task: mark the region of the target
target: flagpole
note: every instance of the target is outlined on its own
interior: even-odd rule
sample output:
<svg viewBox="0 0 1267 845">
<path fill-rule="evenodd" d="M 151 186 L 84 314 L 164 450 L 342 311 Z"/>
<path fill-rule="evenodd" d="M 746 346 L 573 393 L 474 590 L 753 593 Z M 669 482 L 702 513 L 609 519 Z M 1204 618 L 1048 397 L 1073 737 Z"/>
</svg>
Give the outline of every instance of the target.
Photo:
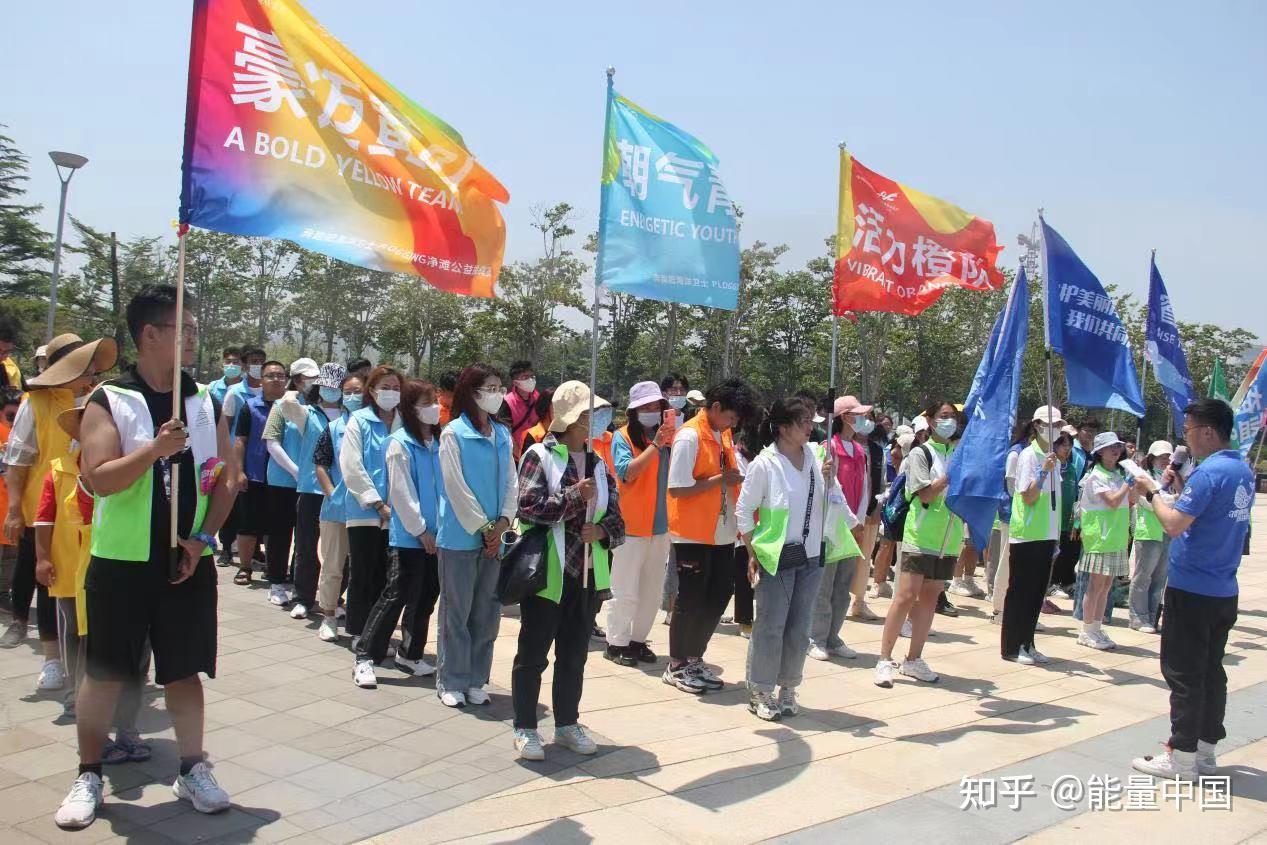
<svg viewBox="0 0 1267 845">
<path fill-rule="evenodd" d="M 1043 267 L 1042 282 L 1042 299 L 1044 315 L 1044 336 L 1045 346 L 1044 350 L 1046 402 L 1048 408 L 1053 407 L 1053 375 L 1049 297 L 1050 282 L 1046 254 L 1046 247 L 1045 228 L 1040 225 L 1043 234 L 1041 247 Z M 1056 495 L 1049 496 L 1050 507 L 1053 513 L 1056 509 Z M 1040 224 L 1043 223 L 1043 209 L 1039 207 L 1038 212 Z M 1053 493 L 1055 489 L 1055 481 L 1053 477 Z M 1028 289 L 1023 293 L 1028 297 Z"/>
<path fill-rule="evenodd" d="M 832 313 L 832 332 L 829 371 L 829 381 L 826 405 L 827 409 L 826 441 L 824 451 L 824 462 L 830 464 L 832 461 L 832 429 L 834 417 L 834 402 L 836 395 L 837 364 L 839 329 L 839 318 L 836 314 L 835 303 L 834 264 L 833 276 L 829 293 Z M 824 480 L 824 494 L 822 502 L 822 539 L 820 549 L 820 566 L 826 565 L 827 543 L 827 527 L 828 501 L 830 497 L 830 483 Z M 838 146 L 841 156 L 840 178 L 843 182 L 845 175 L 843 156 L 847 143 L 841 142 Z M 838 205 L 838 215 L 842 211 Z"/>
<path fill-rule="evenodd" d="M 1149 358 L 1148 354 L 1147 321 L 1153 315 L 1147 314 L 1146 321 L 1141 380 L 1141 394 L 1144 404 L 1145 417 L 1147 412 L 1147 402 L 1146 393 L 1148 364 Z M 1142 429 L 1144 417 L 1140 416 L 1137 427 L 1136 448 L 1142 448 Z M 1151 275 L 1155 267 L 1155 258 L 1156 248 L 1151 250 L 1150 263 L 1150 291 L 1151 289 Z M 1169 406 L 1169 399 L 1166 404 Z"/>
<path fill-rule="evenodd" d="M 178 260 L 176 284 L 174 349 L 172 379 L 172 420 L 181 420 L 182 390 L 182 373 L 184 336 L 184 285 L 187 224 L 182 224 L 178 231 Z M 175 576 L 180 566 L 180 551 L 178 530 L 180 475 L 179 453 L 170 458 L 170 482 L 169 499 L 170 503 L 169 528 L 169 577 Z"/>
</svg>

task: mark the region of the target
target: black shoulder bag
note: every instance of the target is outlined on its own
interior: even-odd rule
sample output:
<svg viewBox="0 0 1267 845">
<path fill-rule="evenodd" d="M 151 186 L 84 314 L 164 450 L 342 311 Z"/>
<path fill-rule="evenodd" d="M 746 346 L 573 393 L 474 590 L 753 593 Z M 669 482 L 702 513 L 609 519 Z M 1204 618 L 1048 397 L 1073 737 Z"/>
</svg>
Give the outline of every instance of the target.
<svg viewBox="0 0 1267 845">
<path fill-rule="evenodd" d="M 809 477 L 809 489 L 801 539 L 799 543 L 785 543 L 780 553 L 777 572 L 798 568 L 807 564 L 809 560 L 806 545 L 810 532 L 815 486 L 815 481 L 817 461 L 807 460 L 810 468 Z"/>
</svg>

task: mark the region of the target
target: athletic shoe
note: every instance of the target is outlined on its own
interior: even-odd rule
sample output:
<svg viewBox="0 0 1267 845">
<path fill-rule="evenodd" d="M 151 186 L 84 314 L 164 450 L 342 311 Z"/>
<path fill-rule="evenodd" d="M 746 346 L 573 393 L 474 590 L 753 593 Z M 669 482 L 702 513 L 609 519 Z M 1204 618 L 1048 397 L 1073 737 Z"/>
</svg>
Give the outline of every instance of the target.
<svg viewBox="0 0 1267 845">
<path fill-rule="evenodd" d="M 11 649 L 16 647 L 26 640 L 28 624 L 24 621 L 15 621 L 10 623 L 5 632 L 0 638 L 0 648 Z"/>
<path fill-rule="evenodd" d="M 864 602 L 855 601 L 852 604 L 848 613 L 848 618 L 859 619 L 865 621 L 874 621 L 880 618 L 874 613 L 869 608 Z"/>
<path fill-rule="evenodd" d="M 346 616 L 346 608 L 342 605 L 337 605 L 335 612 L 335 619 L 344 619 Z"/>
<path fill-rule="evenodd" d="M 541 761 L 545 759 L 545 752 L 538 732 L 534 729 L 515 729 L 513 733 L 513 744 L 520 759 L 532 761 Z"/>
<path fill-rule="evenodd" d="M 760 719 L 772 722 L 781 720 L 782 714 L 781 708 L 771 692 L 752 691 L 750 695 L 748 709 Z"/>
<path fill-rule="evenodd" d="M 292 619 L 306 619 L 308 615 L 308 610 L 307 606 L 301 603 L 296 603 L 291 610 L 290 615 Z"/>
<path fill-rule="evenodd" d="M 466 702 L 465 695 L 460 692 L 449 691 L 438 691 L 438 698 L 444 706 L 455 708 L 460 708 L 465 706 Z"/>
<path fill-rule="evenodd" d="M 222 549 L 216 559 L 216 566 L 223 568 L 233 566 L 233 561 L 232 552 L 228 549 Z"/>
<path fill-rule="evenodd" d="M 1190 781 L 1198 779 L 1197 756 L 1196 752 L 1184 752 L 1171 749 L 1167 747 L 1162 754 L 1143 756 L 1132 761 L 1132 767 L 1142 773 L 1165 780 L 1176 779 Z"/>
<path fill-rule="evenodd" d="M 64 689 L 66 677 L 60 660 L 53 659 L 44 661 L 37 684 L 37 691 L 52 691 Z"/>
<path fill-rule="evenodd" d="M 231 802 L 227 793 L 217 782 L 212 773 L 213 765 L 205 760 L 196 764 L 187 775 L 179 775 L 173 785 L 173 791 L 178 798 L 190 801 L 198 812 L 209 814 L 219 812 L 229 808 Z"/>
<path fill-rule="evenodd" d="M 377 681 L 374 670 L 373 662 L 368 659 L 359 660 L 355 663 L 353 679 L 356 686 L 366 689 L 373 689 L 377 687 Z"/>
<path fill-rule="evenodd" d="M 645 642 L 630 642 L 628 649 L 628 653 L 632 655 L 636 661 L 649 664 L 657 662 L 657 655 L 648 646 Z"/>
<path fill-rule="evenodd" d="M 1046 599 L 1042 602 L 1041 613 L 1048 614 L 1058 614 L 1062 613 L 1062 610 L 1050 600 Z"/>
<path fill-rule="evenodd" d="M 437 668 L 422 658 L 412 661 L 397 654 L 394 658 L 394 664 L 400 670 L 417 677 L 423 677 L 433 675 Z"/>
<path fill-rule="evenodd" d="M 935 612 L 950 617 L 956 617 L 960 614 L 958 610 L 946 597 L 946 593 L 942 591 L 939 595 Z"/>
<path fill-rule="evenodd" d="M 1001 624 L 1002 613 L 998 611 L 991 611 L 988 618 L 990 624 L 998 625 Z"/>
<path fill-rule="evenodd" d="M 76 704 L 75 695 L 69 692 L 62 702 L 63 710 L 62 719 L 69 721 L 75 721 L 76 717 Z"/>
<path fill-rule="evenodd" d="M 734 616 L 722 616 L 719 621 L 719 624 L 734 624 Z"/>
<path fill-rule="evenodd" d="M 289 596 L 282 584 L 274 584 L 270 587 L 268 601 L 272 605 L 280 607 L 286 605 L 289 601 Z"/>
<path fill-rule="evenodd" d="M 912 635 L 913 628 L 909 618 L 903 621 L 900 631 L 900 636 L 903 638 L 910 638 Z"/>
<path fill-rule="evenodd" d="M 946 592 L 957 596 L 970 597 L 974 596 L 972 590 L 968 585 L 966 581 L 955 579 Z"/>
<path fill-rule="evenodd" d="M 811 643 L 808 647 L 807 652 L 807 656 L 813 659 L 821 661 L 827 661 L 830 657 L 828 651 L 820 646 Z"/>
<path fill-rule="evenodd" d="M 1198 748 L 1196 754 L 1196 766 L 1200 775 L 1216 775 L 1218 772 L 1218 766 L 1216 754 L 1216 745 L 1202 741 L 1198 741 Z"/>
<path fill-rule="evenodd" d="M 962 581 L 963 586 L 967 588 L 969 592 L 969 596 L 975 598 L 983 598 L 986 594 L 986 590 L 981 587 L 976 581 L 974 577 L 968 577 Z"/>
<path fill-rule="evenodd" d="M 857 656 L 857 652 L 842 642 L 840 646 L 829 648 L 829 654 L 846 659 L 855 659 Z"/>
<path fill-rule="evenodd" d="M 987 592 L 983 598 L 984 601 L 989 602 L 993 602 L 993 590 Z"/>
<path fill-rule="evenodd" d="M 752 625 L 748 624 L 741 624 L 739 634 L 743 639 L 751 639 L 752 631 Z"/>
<path fill-rule="evenodd" d="M 334 617 L 326 616 L 321 621 L 317 634 L 320 639 L 327 642 L 335 642 L 339 638 L 337 622 Z"/>
<path fill-rule="evenodd" d="M 1108 650 L 1109 646 L 1102 640 L 1094 636 L 1087 632 L 1080 632 L 1077 637 L 1076 644 L 1098 650 Z"/>
<path fill-rule="evenodd" d="M 636 665 L 638 661 L 630 652 L 631 646 L 617 646 L 609 645 L 604 649 L 604 658 L 620 666 L 631 667 Z"/>
<path fill-rule="evenodd" d="M 799 705 L 796 698 L 796 694 L 794 688 L 781 687 L 778 698 L 778 705 L 781 711 L 782 715 L 792 717 L 799 715 Z"/>
<path fill-rule="evenodd" d="M 592 629 L 591 634 L 591 640 L 602 642 L 606 640 L 606 632 L 599 626 L 595 624 Z"/>
<path fill-rule="evenodd" d="M 473 705 L 485 705 L 491 702 L 491 696 L 485 690 L 483 686 L 474 686 L 468 689 L 466 693 L 466 702 Z"/>
<path fill-rule="evenodd" d="M 700 658 L 693 658 L 688 664 L 689 669 L 708 689 L 719 690 L 724 687 L 724 681 L 707 667 Z"/>
<path fill-rule="evenodd" d="M 892 688 L 893 684 L 893 671 L 898 665 L 896 661 L 881 659 L 877 661 L 875 668 L 874 681 L 875 685 L 884 688 Z"/>
<path fill-rule="evenodd" d="M 706 685 L 690 671 L 691 665 L 685 664 L 676 669 L 667 665 L 661 679 L 665 684 L 673 686 L 682 691 L 694 694 L 703 694 L 707 689 Z"/>
<path fill-rule="evenodd" d="M 587 756 L 595 754 L 598 749 L 596 744 L 579 724 L 574 724 L 569 726 L 557 727 L 554 736 L 554 742 L 576 753 Z"/>
<path fill-rule="evenodd" d="M 890 583 L 886 581 L 879 583 L 873 583 L 867 594 L 869 598 L 892 598 L 892 587 Z"/>
<path fill-rule="evenodd" d="M 59 828 L 76 830 L 88 827 L 95 819 L 95 813 L 103 805 L 103 782 L 99 776 L 90 771 L 79 775 L 72 785 L 70 791 L 59 807 L 55 815 L 55 822 Z"/>
<path fill-rule="evenodd" d="M 1036 664 L 1045 665 L 1050 663 L 1051 659 L 1034 648 L 1023 649 L 1033 661 Z"/>
<path fill-rule="evenodd" d="M 1142 625 L 1137 629 L 1140 633 L 1151 634 L 1156 634 L 1157 630 L 1154 626 L 1150 625 Z"/>
<path fill-rule="evenodd" d="M 1060 587 L 1054 587 L 1050 594 L 1052 598 L 1067 600 L 1071 600 L 1073 597 L 1071 590 Z"/>
<path fill-rule="evenodd" d="M 1006 658 L 1021 665 L 1031 666 L 1035 665 L 1035 662 L 1023 646 L 1014 658 Z"/>
<path fill-rule="evenodd" d="M 1105 649 L 1111 650 L 1116 648 L 1117 644 L 1108 635 L 1104 634 L 1102 630 L 1097 630 L 1094 634 L 1103 644 Z"/>
<path fill-rule="evenodd" d="M 899 668 L 899 673 L 929 683 L 937 682 L 939 678 L 938 674 L 932 671 L 925 661 L 921 658 L 916 658 L 912 659 L 908 657 L 904 660 Z"/>
</svg>

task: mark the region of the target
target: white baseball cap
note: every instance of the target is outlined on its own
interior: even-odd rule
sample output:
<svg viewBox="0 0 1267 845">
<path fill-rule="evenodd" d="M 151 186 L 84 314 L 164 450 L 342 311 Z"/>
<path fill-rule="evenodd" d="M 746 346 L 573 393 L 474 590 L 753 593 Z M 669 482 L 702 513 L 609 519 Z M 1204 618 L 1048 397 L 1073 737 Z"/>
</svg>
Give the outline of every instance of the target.
<svg viewBox="0 0 1267 845">
<path fill-rule="evenodd" d="M 657 383 L 653 381 L 645 381 L 634 384 L 630 390 L 628 408 L 637 408 L 657 402 L 667 401 Z"/>
<path fill-rule="evenodd" d="M 929 424 L 928 419 L 923 415 L 921 415 L 916 417 L 913 423 L 913 433 L 917 434 L 922 431 L 929 431 Z"/>
<path fill-rule="evenodd" d="M 1153 442 L 1150 446 L 1147 455 L 1154 457 L 1162 455 L 1173 455 L 1174 449 L 1172 444 L 1163 440 Z"/>
<path fill-rule="evenodd" d="M 299 376 L 310 378 L 317 378 L 320 374 L 320 368 L 313 359 L 304 357 L 297 359 L 290 365 L 289 372 L 292 377 Z"/>
<path fill-rule="evenodd" d="M 1050 425 L 1059 425 L 1064 423 L 1063 417 L 1059 408 L 1052 406 L 1040 406 L 1034 412 L 1031 420 L 1046 423 Z"/>
</svg>

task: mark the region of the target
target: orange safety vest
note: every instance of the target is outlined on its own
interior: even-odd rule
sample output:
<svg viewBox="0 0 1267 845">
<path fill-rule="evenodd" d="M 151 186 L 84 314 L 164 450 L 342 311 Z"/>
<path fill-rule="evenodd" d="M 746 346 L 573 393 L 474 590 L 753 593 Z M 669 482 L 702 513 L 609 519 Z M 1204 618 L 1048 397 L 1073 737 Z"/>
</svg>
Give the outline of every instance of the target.
<svg viewBox="0 0 1267 845">
<path fill-rule="evenodd" d="M 592 447 L 596 454 L 600 456 L 604 461 L 609 470 L 614 474 L 612 459 L 612 433 L 609 431 L 603 433 L 602 437 L 591 440 Z"/>
<path fill-rule="evenodd" d="M 70 437 L 57 423 L 57 417 L 62 411 L 73 407 L 75 400 L 71 391 L 63 388 L 47 388 L 28 392 L 23 399 L 23 403 L 29 403 L 34 417 L 34 432 L 38 446 L 38 453 L 35 464 L 28 468 L 24 491 L 11 491 L 11 495 L 21 495 L 24 521 L 26 525 L 34 524 L 44 479 L 48 472 L 50 464 L 54 459 L 68 457 L 70 449 Z"/>
<path fill-rule="evenodd" d="M 515 455 L 517 462 L 520 458 L 527 443 L 527 437 L 532 436 L 534 445 L 543 441 L 547 431 L 546 425 L 539 420 L 535 425 L 522 431 L 516 436 L 515 441 L 516 448 Z"/>
<path fill-rule="evenodd" d="M 655 454 L 650 463 L 633 481 L 623 481 L 615 472 L 620 498 L 621 513 L 625 522 L 626 534 L 630 536 L 649 537 L 653 535 L 654 520 L 657 504 L 659 464 L 661 458 L 659 449 L 655 449 Z M 636 459 L 644 450 L 638 449 L 630 436 L 627 425 L 619 430 L 629 446 Z"/>
<path fill-rule="evenodd" d="M 667 503 L 670 529 L 672 534 L 692 542 L 714 545 L 717 526 L 722 510 L 722 490 L 719 486 L 697 495 L 683 498 L 669 496 Z M 731 431 L 727 429 L 721 433 L 721 445 L 716 441 L 706 413 L 700 412 L 680 426 L 678 436 L 686 429 L 695 429 L 699 443 L 692 476 L 697 480 L 710 478 L 721 473 L 723 464 L 729 468 L 737 467 Z M 732 511 L 736 506 L 740 485 L 731 485 L 728 489 L 728 506 Z"/>
</svg>

